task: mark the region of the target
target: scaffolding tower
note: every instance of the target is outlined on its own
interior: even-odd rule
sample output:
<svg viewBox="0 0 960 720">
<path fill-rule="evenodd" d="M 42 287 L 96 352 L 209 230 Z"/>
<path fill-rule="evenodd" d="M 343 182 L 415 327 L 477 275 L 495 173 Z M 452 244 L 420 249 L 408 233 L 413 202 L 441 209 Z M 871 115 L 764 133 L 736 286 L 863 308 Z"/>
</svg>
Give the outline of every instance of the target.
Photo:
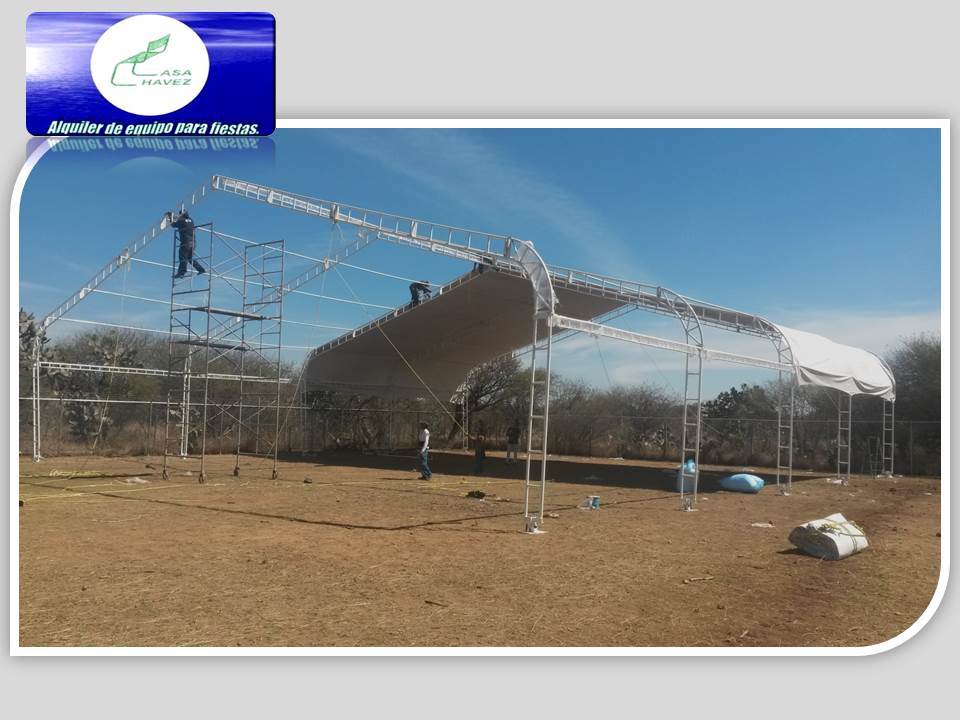
<svg viewBox="0 0 960 720">
<path fill-rule="evenodd" d="M 215 231 L 211 223 L 196 225 L 197 251 L 194 257 L 206 270 L 182 278 L 172 275 L 170 292 L 167 377 L 179 379 L 179 388 L 167 390 L 162 475 L 168 479 L 174 459 L 199 461 L 198 482 L 206 481 L 207 432 L 212 427 L 234 440 L 234 476 L 240 475 L 240 457 L 246 455 L 272 457 L 272 477 L 276 479 L 281 417 L 281 372 L 284 241 L 248 242 L 239 247 L 228 237 Z M 225 376 L 238 384 L 235 392 L 211 392 L 211 382 L 217 391 Z M 176 267 L 179 241 L 173 240 L 173 263 Z"/>
</svg>

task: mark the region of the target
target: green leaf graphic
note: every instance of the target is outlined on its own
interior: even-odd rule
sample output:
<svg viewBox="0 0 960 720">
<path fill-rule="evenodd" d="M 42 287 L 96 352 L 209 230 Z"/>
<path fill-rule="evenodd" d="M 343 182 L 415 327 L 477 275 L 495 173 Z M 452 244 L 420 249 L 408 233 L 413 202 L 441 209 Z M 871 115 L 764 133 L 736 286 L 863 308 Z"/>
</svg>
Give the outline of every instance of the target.
<svg viewBox="0 0 960 720">
<path fill-rule="evenodd" d="M 148 59 L 160 54 L 166 50 L 169 39 L 169 34 L 161 38 L 152 41 L 148 43 L 147 50 L 139 53 L 122 61 L 118 64 L 126 64 L 124 63 L 135 64 L 142 63 Z"/>
<path fill-rule="evenodd" d="M 135 69 L 136 65 L 145 61 L 162 53 L 166 50 L 169 40 L 170 34 L 149 42 L 146 50 L 138 53 L 126 59 L 122 60 L 115 65 L 113 73 L 111 77 L 111 83 L 116 86 L 133 85 L 132 83 L 118 83 L 116 80 L 117 69 L 124 64 L 130 64 L 135 67 L 130 70 L 134 75 L 138 75 Z"/>
</svg>

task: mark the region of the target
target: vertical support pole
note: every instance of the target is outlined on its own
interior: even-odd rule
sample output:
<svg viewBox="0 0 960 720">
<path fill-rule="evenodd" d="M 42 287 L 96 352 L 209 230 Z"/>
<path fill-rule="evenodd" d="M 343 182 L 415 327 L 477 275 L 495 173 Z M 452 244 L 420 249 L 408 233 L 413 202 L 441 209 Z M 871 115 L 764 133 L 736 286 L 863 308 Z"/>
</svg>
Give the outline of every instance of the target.
<svg viewBox="0 0 960 720">
<path fill-rule="evenodd" d="M 42 459 L 40 452 L 40 423 L 41 419 L 40 402 L 40 354 L 41 340 L 39 334 L 34 340 L 32 351 L 31 373 L 32 387 L 32 457 L 34 462 L 38 462 Z"/>
<path fill-rule="evenodd" d="M 685 375 L 681 435 L 680 497 L 682 510 L 692 510 L 696 507 L 700 466 L 699 455 L 702 427 L 701 423 L 702 391 L 702 370 L 703 362 L 702 355 L 698 352 L 695 357 L 688 354 L 685 358 L 684 377 Z M 693 460 L 693 469 L 688 467 L 688 460 Z M 692 493 L 688 493 L 687 487 L 692 488 Z"/>
<path fill-rule="evenodd" d="M 545 489 L 548 449 L 548 438 L 552 363 L 553 315 L 549 314 L 545 319 L 547 328 L 546 367 L 546 375 L 544 379 L 544 400 L 543 421 L 542 454 L 540 472 L 540 503 L 538 519 L 542 522 L 545 507 Z"/>
<path fill-rule="evenodd" d="M 842 391 L 837 391 L 838 400 L 837 405 L 838 411 L 836 453 L 837 451 L 836 466 L 836 471 L 837 479 L 842 481 L 844 476 L 843 471 L 843 465 L 845 457 L 843 450 L 845 446 L 844 439 L 844 420 L 843 397 Z"/>
<path fill-rule="evenodd" d="M 164 441 L 162 463 L 162 478 L 165 480 L 169 479 L 168 465 L 169 445 L 169 435 L 171 395 L 172 391 L 168 387 L 166 401 L 165 414 Z"/>
<path fill-rule="evenodd" d="M 911 477 L 914 473 L 914 445 L 913 441 L 914 433 L 914 423 L 911 421 L 908 426 L 909 438 L 908 451 L 909 449 L 909 470 Z"/>
<path fill-rule="evenodd" d="M 299 396 L 300 410 L 300 446 L 301 455 L 307 455 L 307 417 L 306 394 L 306 388 L 304 387 L 301 391 Z"/>
<path fill-rule="evenodd" d="M 894 471 L 895 436 L 894 432 L 895 412 L 895 401 L 883 399 L 883 406 L 882 455 L 882 473 L 887 477 L 893 477 Z"/>
<path fill-rule="evenodd" d="M 189 450 L 190 415 L 191 395 L 191 381 L 192 359 L 193 352 L 188 347 L 187 353 L 184 361 L 182 383 L 181 412 L 181 427 L 180 448 L 179 453 L 182 458 L 187 457 Z M 192 315 L 192 311 L 187 312 Z"/>
<path fill-rule="evenodd" d="M 778 494 L 785 496 L 789 495 L 792 490 L 794 415 L 795 411 L 795 386 L 792 376 L 789 380 L 789 395 L 787 395 L 782 370 L 780 376 L 778 397 L 777 470 L 777 482 Z M 786 482 L 782 482 L 785 476 Z"/>
<path fill-rule="evenodd" d="M 545 489 L 548 446 L 550 396 L 550 375 L 552 371 L 552 335 L 553 317 L 551 312 L 539 312 L 534 314 L 533 323 L 530 372 L 531 372 L 528 417 L 527 448 L 524 482 L 524 531 L 533 533 L 537 532 L 542 521 L 545 504 Z M 537 347 L 540 320 L 544 321 L 546 329 L 545 359 L 544 376 L 541 380 L 537 378 Z M 540 455 L 540 472 L 539 480 L 531 477 L 532 461 L 535 453 Z M 534 447 L 534 426 L 536 421 L 540 422 L 542 428 L 540 448 Z M 536 389 L 538 385 L 543 385 L 542 411 L 538 414 L 536 404 Z M 539 498 L 534 501 L 535 509 L 531 510 L 531 490 L 536 487 L 539 492 Z"/>
<path fill-rule="evenodd" d="M 204 347 L 203 401 L 201 414 L 200 463 L 198 482 L 202 484 L 206 482 L 205 464 L 207 427 L 208 419 L 210 359 L 210 348 L 212 315 L 211 311 L 214 269 L 214 234 L 211 224 L 208 228 L 209 234 L 210 252 L 208 258 L 208 272 L 205 314 Z"/>
<path fill-rule="evenodd" d="M 278 459 L 281 406 L 282 385 L 281 380 L 281 354 L 282 342 L 283 308 L 282 292 L 285 261 L 284 242 L 280 240 L 280 261 L 279 282 L 277 282 L 277 291 L 279 299 L 277 313 L 277 359 L 275 368 L 276 376 L 276 407 L 274 427 L 275 431 L 273 453 L 272 479 L 276 480 L 278 476 Z"/>
<path fill-rule="evenodd" d="M 789 416 L 788 442 L 787 465 L 787 482 L 786 493 L 790 494 L 792 490 L 793 461 L 794 447 L 795 405 L 795 399 L 796 385 L 791 382 L 790 389 L 789 404 L 788 408 Z"/>
<path fill-rule="evenodd" d="M 533 430 L 535 411 L 536 387 L 536 361 L 538 337 L 538 316 L 534 312 L 533 321 L 530 368 L 530 383 L 528 413 L 527 444 L 524 485 L 524 510 L 525 530 L 529 529 L 528 521 L 531 516 L 529 510 L 530 479 L 533 448 Z"/>
<path fill-rule="evenodd" d="M 172 385 L 170 379 L 174 373 L 174 328 L 176 320 L 176 274 L 178 250 L 177 231 L 173 235 L 170 290 L 170 307 L 167 346 L 168 354 L 167 359 L 166 394 L 163 443 L 162 452 L 162 478 L 165 480 L 169 479 L 169 471 L 168 467 L 171 441 L 170 432 Z M 189 318 L 190 311 L 188 309 L 187 314 Z"/>
<path fill-rule="evenodd" d="M 837 404 L 838 410 L 837 453 L 837 477 L 843 485 L 848 485 L 851 472 L 852 436 L 852 395 L 845 395 L 838 390 L 838 400 Z"/>
<path fill-rule="evenodd" d="M 240 327 L 239 373 L 238 396 L 238 403 L 236 444 L 234 456 L 235 462 L 232 473 L 235 478 L 240 476 L 240 461 L 243 432 L 244 406 L 244 378 L 246 370 L 245 356 L 246 338 L 246 318 L 241 318 Z M 250 262 L 249 247 L 244 247 L 243 251 L 244 265 L 243 281 L 241 287 L 241 308 L 245 313 L 247 309 L 248 279 Z"/>
<path fill-rule="evenodd" d="M 846 412 L 848 420 L 848 432 L 847 430 L 848 444 L 846 450 L 846 475 L 843 479 L 843 486 L 849 485 L 851 470 L 851 461 L 853 438 L 852 395 L 847 395 L 847 408 Z"/>
</svg>

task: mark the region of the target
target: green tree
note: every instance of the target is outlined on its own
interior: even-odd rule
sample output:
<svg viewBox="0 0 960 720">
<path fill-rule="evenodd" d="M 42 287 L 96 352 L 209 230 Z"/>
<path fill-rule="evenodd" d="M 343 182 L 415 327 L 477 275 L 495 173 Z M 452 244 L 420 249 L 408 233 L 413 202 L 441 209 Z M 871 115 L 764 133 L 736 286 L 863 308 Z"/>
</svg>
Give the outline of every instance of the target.
<svg viewBox="0 0 960 720">
<path fill-rule="evenodd" d="M 734 418 L 743 419 L 766 418 L 775 412 L 775 402 L 769 391 L 758 385 L 749 386 L 743 383 L 739 388 L 731 387 L 729 391 L 722 391 L 714 400 L 703 402 L 703 414 L 708 417 L 717 418 Z"/>
</svg>

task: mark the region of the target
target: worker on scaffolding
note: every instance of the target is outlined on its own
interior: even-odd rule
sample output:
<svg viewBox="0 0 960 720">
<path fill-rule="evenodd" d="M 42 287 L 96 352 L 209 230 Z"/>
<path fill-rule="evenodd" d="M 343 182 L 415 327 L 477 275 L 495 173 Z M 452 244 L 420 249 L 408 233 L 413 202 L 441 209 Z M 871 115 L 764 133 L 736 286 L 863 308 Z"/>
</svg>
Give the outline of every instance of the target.
<svg viewBox="0 0 960 720">
<path fill-rule="evenodd" d="M 195 224 L 185 208 L 175 219 L 169 210 L 166 214 L 167 221 L 174 227 L 179 238 L 179 266 L 174 279 L 183 278 L 187 271 L 188 263 L 194 267 L 198 275 L 205 272 L 204 267 L 193 257 L 196 249 Z"/>
<path fill-rule="evenodd" d="M 420 280 L 410 284 L 409 288 L 411 296 L 411 307 L 417 306 L 422 302 L 431 298 L 432 294 L 427 280 Z"/>
</svg>

